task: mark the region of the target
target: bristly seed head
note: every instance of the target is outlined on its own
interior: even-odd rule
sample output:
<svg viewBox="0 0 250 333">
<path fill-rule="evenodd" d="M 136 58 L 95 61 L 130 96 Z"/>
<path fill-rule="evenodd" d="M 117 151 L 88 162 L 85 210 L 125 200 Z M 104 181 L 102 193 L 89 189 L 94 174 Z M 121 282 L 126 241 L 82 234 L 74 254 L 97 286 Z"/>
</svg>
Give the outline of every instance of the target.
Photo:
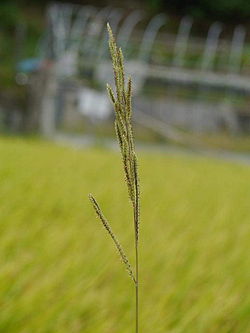
<svg viewBox="0 0 250 333">
<path fill-rule="evenodd" d="M 114 106 L 116 118 L 115 125 L 115 129 L 121 152 L 126 181 L 127 184 L 129 197 L 136 212 L 134 221 L 135 221 L 136 238 L 138 241 L 139 231 L 139 181 L 137 163 L 134 147 L 134 141 L 131 120 L 131 109 L 132 83 L 131 78 L 128 79 L 127 88 L 125 84 L 124 62 L 123 57 L 122 50 L 117 47 L 112 31 L 108 23 L 107 25 L 109 36 L 109 45 L 112 61 L 114 73 L 116 93 L 116 98 L 109 84 L 107 87 L 110 99 Z"/>
<path fill-rule="evenodd" d="M 131 105 L 132 87 L 132 83 L 131 78 L 129 78 L 126 86 L 125 80 L 124 63 L 122 51 L 120 48 L 118 49 L 110 26 L 107 24 L 109 36 L 109 45 L 112 61 L 114 73 L 116 95 L 107 83 L 107 92 L 114 107 L 116 119 L 115 120 L 115 131 L 120 148 L 129 197 L 132 203 L 134 215 L 134 227 L 135 231 L 136 251 L 138 246 L 139 234 L 139 181 L 137 161 L 134 145 L 134 141 L 131 120 L 131 115 L 132 109 Z M 95 198 L 90 193 L 89 198 L 98 217 L 112 239 L 128 272 L 137 288 L 138 285 L 138 267 L 136 264 L 136 277 L 134 274 L 127 257 L 117 238 L 113 232 L 109 223 L 103 214 L 101 209 Z M 138 261 L 138 254 L 136 257 Z"/>
</svg>

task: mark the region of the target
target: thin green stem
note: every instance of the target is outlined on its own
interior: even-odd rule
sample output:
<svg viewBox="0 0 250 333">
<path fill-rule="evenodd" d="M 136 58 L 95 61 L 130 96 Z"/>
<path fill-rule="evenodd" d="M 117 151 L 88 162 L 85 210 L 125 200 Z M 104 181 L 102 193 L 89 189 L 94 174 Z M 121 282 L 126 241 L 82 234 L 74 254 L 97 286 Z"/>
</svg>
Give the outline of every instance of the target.
<svg viewBox="0 0 250 333">
<path fill-rule="evenodd" d="M 136 300 L 136 333 L 140 332 L 139 331 L 139 227 L 138 229 L 139 223 L 139 190 L 137 174 L 137 169 L 135 169 L 135 176 L 136 174 L 135 181 L 135 197 L 134 212 L 134 216 L 135 236 L 135 259 L 136 263 L 135 272 L 135 280 L 136 278 L 135 290 L 136 296 L 135 294 Z"/>
<path fill-rule="evenodd" d="M 136 333 L 140 332 L 139 331 L 139 266 L 138 249 L 138 242 L 136 239 L 135 246 L 136 266 L 136 282 L 135 286 L 136 300 Z"/>
<path fill-rule="evenodd" d="M 140 207 L 139 200 L 140 196 L 139 189 L 139 183 L 138 178 L 137 167 L 136 156 L 134 156 L 134 164 L 135 184 L 135 200 L 133 210 L 134 208 L 134 216 L 135 236 L 135 255 L 136 265 L 135 269 L 136 269 L 135 275 L 136 283 L 135 287 L 136 289 L 136 333 L 140 332 L 139 331 L 139 219 L 140 219 L 139 215 Z"/>
</svg>

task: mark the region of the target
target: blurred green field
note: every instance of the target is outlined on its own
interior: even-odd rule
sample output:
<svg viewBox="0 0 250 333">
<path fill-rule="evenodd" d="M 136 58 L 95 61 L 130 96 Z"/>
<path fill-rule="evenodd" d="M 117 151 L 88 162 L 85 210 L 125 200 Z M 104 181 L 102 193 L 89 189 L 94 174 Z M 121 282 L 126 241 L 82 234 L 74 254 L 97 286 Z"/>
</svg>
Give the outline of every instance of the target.
<svg viewBox="0 0 250 333">
<path fill-rule="evenodd" d="M 47 141 L 1 138 L 0 143 L 0 254 L 0 332 L 45 333 L 53 332 L 116 333 L 130 333 L 134 331 L 134 294 L 133 285 L 118 258 L 112 243 L 95 216 L 86 195 L 91 192 L 97 197 L 132 262 L 133 228 L 125 184 L 121 182 L 122 172 L 120 158 L 117 153 L 101 149 L 78 150 L 56 146 Z M 206 158 L 184 156 L 162 155 L 158 153 L 139 153 L 142 188 L 141 266 L 141 332 L 146 333 L 204 333 L 249 333 L 250 327 L 250 167 Z"/>
</svg>

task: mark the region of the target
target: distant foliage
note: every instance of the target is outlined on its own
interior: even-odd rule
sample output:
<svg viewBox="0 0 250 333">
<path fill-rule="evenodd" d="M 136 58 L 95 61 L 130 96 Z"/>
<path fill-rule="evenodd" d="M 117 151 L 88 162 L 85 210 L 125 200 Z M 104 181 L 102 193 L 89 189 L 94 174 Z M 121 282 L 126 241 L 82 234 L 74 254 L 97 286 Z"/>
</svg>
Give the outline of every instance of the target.
<svg viewBox="0 0 250 333">
<path fill-rule="evenodd" d="M 18 6 L 14 3 L 9 3 L 4 1 L 0 1 L 0 27 L 3 28 L 14 28 L 17 23 L 18 22 L 20 13 L 19 10 Z"/>
<path fill-rule="evenodd" d="M 250 18 L 250 0 L 219 0 L 215 1 L 209 0 L 171 0 L 167 1 L 161 0 L 146 0 L 149 8 L 152 10 L 171 10 L 181 15 L 190 14 L 196 17 L 205 17 L 211 20 L 219 19 L 224 20 L 231 20 L 233 21 Z"/>
</svg>

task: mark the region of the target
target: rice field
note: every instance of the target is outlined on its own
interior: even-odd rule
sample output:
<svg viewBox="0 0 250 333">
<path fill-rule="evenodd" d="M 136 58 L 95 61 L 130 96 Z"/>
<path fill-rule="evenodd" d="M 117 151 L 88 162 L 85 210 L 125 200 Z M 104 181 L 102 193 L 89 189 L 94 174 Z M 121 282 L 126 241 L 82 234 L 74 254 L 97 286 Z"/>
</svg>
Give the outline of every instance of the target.
<svg viewBox="0 0 250 333">
<path fill-rule="evenodd" d="M 121 162 L 118 153 L 99 148 L 79 150 L 57 146 L 45 141 L 27 139 L 1 138 L 0 144 L 0 332 L 20 333 L 69 333 L 73 332 L 96 333 L 130 333 L 134 331 L 134 288 L 108 236 L 95 216 L 87 196 L 90 191 L 96 196 L 120 241 L 133 263 L 133 227 L 127 193 L 123 178 Z M 140 249 L 141 271 L 141 333 L 250 333 L 250 167 L 202 157 L 140 152 L 139 158 L 142 193 Z"/>
</svg>

